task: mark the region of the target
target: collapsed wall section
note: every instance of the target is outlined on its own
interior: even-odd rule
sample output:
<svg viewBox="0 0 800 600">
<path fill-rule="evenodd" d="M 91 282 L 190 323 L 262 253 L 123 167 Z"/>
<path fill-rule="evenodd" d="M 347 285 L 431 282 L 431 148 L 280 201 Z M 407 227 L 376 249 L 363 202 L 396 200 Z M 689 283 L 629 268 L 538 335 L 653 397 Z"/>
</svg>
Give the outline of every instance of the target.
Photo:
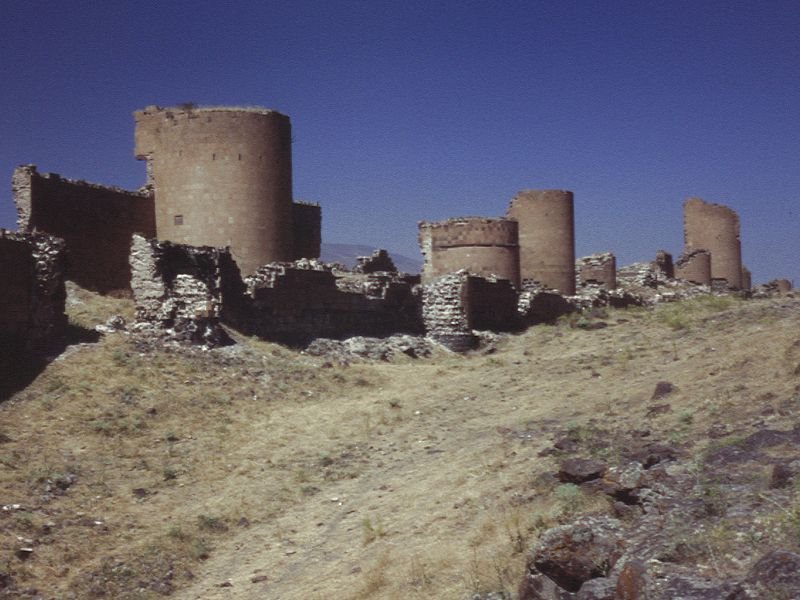
<svg viewBox="0 0 800 600">
<path fill-rule="evenodd" d="M 294 202 L 292 206 L 293 248 L 293 260 L 306 259 L 319 259 L 321 251 L 321 208 L 319 204 L 300 202 Z"/>
<path fill-rule="evenodd" d="M 520 281 L 518 224 L 514 220 L 501 218 L 466 217 L 437 222 L 420 222 L 418 239 L 423 257 L 422 279 L 424 283 L 446 274 L 462 270 L 484 277 L 496 277 L 510 281 L 514 286 L 519 287 Z"/>
<path fill-rule="evenodd" d="M 707 250 L 711 255 L 711 279 L 725 279 L 729 288 L 738 289 L 742 288 L 742 265 L 739 216 L 726 206 L 706 202 L 698 198 L 689 198 L 683 204 L 684 224 L 684 239 L 686 252 L 697 250 Z"/>
<path fill-rule="evenodd" d="M 230 254 L 225 250 L 208 247 L 192 247 L 154 240 L 134 235 L 130 247 L 131 282 L 136 308 L 136 323 L 133 331 L 158 339 L 210 346 L 217 346 L 228 340 L 220 326 L 223 280 L 226 270 L 235 271 Z"/>
<path fill-rule="evenodd" d="M 136 125 L 135 157 L 147 161 L 155 199 L 156 227 L 158 238 L 178 243 L 199 246 L 228 247 L 243 273 L 251 274 L 261 265 L 275 261 L 290 261 L 298 253 L 313 253 L 313 239 L 308 248 L 294 245 L 291 149 L 291 129 L 289 117 L 278 112 L 264 109 L 204 108 L 185 106 L 174 108 L 149 107 L 134 113 Z M 312 230 L 313 210 L 296 209 L 310 219 L 305 224 Z"/>
<path fill-rule="evenodd" d="M 19 230 L 26 232 L 44 232 L 58 237 L 66 241 L 67 255 L 66 277 L 83 287 L 103 293 L 128 290 L 130 286 L 130 270 L 128 256 L 131 237 L 135 232 L 149 237 L 155 235 L 153 198 L 147 194 L 62 178 L 58 174 L 39 173 L 33 164 L 16 168 L 12 177 L 12 191 L 17 209 Z"/>
<path fill-rule="evenodd" d="M 522 190 L 511 201 L 507 211 L 507 216 L 519 222 L 519 239 L 521 278 L 551 288 L 556 289 L 564 295 L 575 295 L 575 250 L 573 192 L 561 190 Z"/>
<path fill-rule="evenodd" d="M 64 280 L 65 246 L 62 240 L 48 235 L 15 233 L 0 229 L 0 272 L 3 278 L 3 287 L 0 296 L 0 366 L 6 368 L 10 362 L 32 355 L 41 355 L 56 345 L 64 332 L 67 322 L 64 311 L 66 296 Z"/>
</svg>

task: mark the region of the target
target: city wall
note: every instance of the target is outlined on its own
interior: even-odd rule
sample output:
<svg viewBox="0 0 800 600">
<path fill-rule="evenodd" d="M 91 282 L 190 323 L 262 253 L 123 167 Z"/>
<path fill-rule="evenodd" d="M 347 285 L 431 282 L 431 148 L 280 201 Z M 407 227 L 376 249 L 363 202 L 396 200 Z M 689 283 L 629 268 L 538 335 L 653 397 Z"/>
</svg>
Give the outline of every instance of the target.
<svg viewBox="0 0 800 600">
<path fill-rule="evenodd" d="M 25 232 L 45 232 L 63 239 L 66 243 L 67 253 L 66 277 L 82 287 L 104 293 L 128 291 L 130 287 L 130 272 L 128 257 L 132 233 L 155 236 L 155 226 L 153 201 L 150 195 L 63 178 L 55 174 L 40 174 L 32 164 L 16 168 L 12 178 L 12 191 L 17 209 L 19 230 Z"/>
<path fill-rule="evenodd" d="M 293 202 L 292 207 L 293 249 L 293 260 L 306 259 L 318 259 L 321 252 L 321 223 L 322 217 L 320 204 L 300 202 Z"/>
<path fill-rule="evenodd" d="M 289 118 L 278 112 L 264 109 L 200 108 L 187 106 L 168 109 L 148 107 L 135 113 L 135 156 L 147 161 L 149 182 L 155 192 L 156 228 L 159 239 L 196 246 L 229 247 L 243 274 L 250 274 L 263 264 L 275 261 L 291 261 L 295 256 L 293 215 L 295 210 L 308 217 L 312 210 L 294 209 L 292 201 L 291 128 Z M 306 247 L 297 250 L 306 253 Z"/>
<path fill-rule="evenodd" d="M 575 295 L 575 248 L 573 192 L 558 190 L 522 190 L 512 199 L 507 210 L 507 217 L 514 219 L 519 223 L 519 239 L 521 279 L 556 289 L 564 295 Z"/>
<path fill-rule="evenodd" d="M 699 285 L 711 286 L 712 282 L 712 256 L 707 250 L 698 249 L 684 252 L 679 258 L 676 264 L 676 277 Z"/>
<path fill-rule="evenodd" d="M 494 276 L 512 282 L 514 286 L 519 287 L 520 281 L 518 224 L 514 220 L 501 218 L 466 217 L 437 222 L 420 222 L 418 239 L 424 260 L 422 274 L 423 284 L 439 276 L 465 269 L 473 274 L 488 277 Z"/>
<path fill-rule="evenodd" d="M 580 286 L 584 286 L 589 284 L 596 285 L 608 290 L 616 289 L 617 285 L 616 278 L 616 257 L 610 252 L 605 252 L 579 258 L 576 262 L 576 283 Z"/>
<path fill-rule="evenodd" d="M 65 252 L 63 241 L 48 235 L 15 233 L 0 229 L 0 272 L 3 278 L 3 286 L 0 298 L 0 372 L 7 373 L 11 363 L 40 355 L 57 346 L 66 327 L 64 273 Z"/>
<path fill-rule="evenodd" d="M 742 289 L 742 265 L 739 217 L 734 211 L 724 205 L 708 203 L 698 198 L 689 198 L 684 203 L 684 233 L 685 251 L 706 250 L 711 254 L 711 279 L 725 279 L 729 288 Z"/>
</svg>

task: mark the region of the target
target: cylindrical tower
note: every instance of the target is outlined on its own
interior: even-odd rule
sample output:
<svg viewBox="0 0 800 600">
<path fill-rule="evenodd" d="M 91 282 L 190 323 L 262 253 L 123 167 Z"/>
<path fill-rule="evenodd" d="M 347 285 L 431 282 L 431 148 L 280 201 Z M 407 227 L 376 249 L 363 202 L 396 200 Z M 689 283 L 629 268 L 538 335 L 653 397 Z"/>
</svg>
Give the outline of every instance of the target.
<svg viewBox="0 0 800 600">
<path fill-rule="evenodd" d="M 575 254 L 573 192 L 558 190 L 523 190 L 512 199 L 506 215 L 519 221 L 519 232 L 521 279 L 534 281 L 558 290 L 565 295 L 575 295 Z"/>
<path fill-rule="evenodd" d="M 508 219 L 500 218 L 467 217 L 456 218 L 434 223 L 426 222 L 419 222 L 419 241 L 424 260 L 422 275 L 423 284 L 441 275 L 465 269 L 474 274 L 486 277 L 492 275 L 509 280 L 519 288 L 520 278 L 518 234 L 518 222 Z"/>
<path fill-rule="evenodd" d="M 279 112 L 263 109 L 218 108 L 196 108 L 188 106 L 168 109 L 150 107 L 134 113 L 136 125 L 136 157 L 148 161 L 148 183 L 153 186 L 156 217 L 156 234 L 159 239 L 192 245 L 229 246 L 243 274 L 249 274 L 263 263 L 293 260 L 292 216 L 291 128 L 289 118 Z"/>
<path fill-rule="evenodd" d="M 710 286 L 712 282 L 712 256 L 707 250 L 691 250 L 683 253 L 679 258 L 675 266 L 675 276 L 680 279 L 686 280 L 696 284 Z"/>
<path fill-rule="evenodd" d="M 740 289 L 742 286 L 742 266 L 739 217 L 733 210 L 723 205 L 707 203 L 698 198 L 689 198 L 684 203 L 684 228 L 685 250 L 688 252 L 699 249 L 708 250 L 711 254 L 711 279 L 725 279 L 729 288 Z"/>
</svg>

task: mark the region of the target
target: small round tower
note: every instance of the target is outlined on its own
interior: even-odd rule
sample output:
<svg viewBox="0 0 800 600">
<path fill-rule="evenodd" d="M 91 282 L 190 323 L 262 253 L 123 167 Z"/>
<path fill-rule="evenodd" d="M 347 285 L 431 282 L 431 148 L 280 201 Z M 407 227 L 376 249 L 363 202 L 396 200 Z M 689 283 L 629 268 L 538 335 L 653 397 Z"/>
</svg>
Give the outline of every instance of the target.
<svg viewBox="0 0 800 600">
<path fill-rule="evenodd" d="M 506 215 L 518 221 L 519 225 L 519 236 L 521 275 L 522 280 L 532 280 L 551 288 L 558 289 L 563 295 L 575 295 L 575 252 L 573 192 L 561 190 L 522 190 L 512 199 Z"/>
<path fill-rule="evenodd" d="M 725 279 L 729 288 L 742 289 L 742 266 L 739 217 L 734 211 L 724 205 L 708 203 L 698 198 L 689 198 L 683 204 L 684 222 L 684 239 L 686 252 L 700 249 L 707 250 L 711 255 L 711 279 Z"/>
<path fill-rule="evenodd" d="M 148 183 L 154 191 L 157 238 L 178 243 L 221 247 L 229 246 L 243 274 L 248 274 L 267 262 L 293 260 L 291 130 L 289 118 L 278 112 L 264 109 L 198 108 L 187 106 L 174 108 L 149 107 L 135 113 L 135 157 L 147 161 Z"/>
<path fill-rule="evenodd" d="M 712 282 L 711 259 L 711 255 L 708 251 L 700 249 L 684 252 L 679 258 L 675 266 L 675 277 L 700 285 L 710 286 Z"/>
<path fill-rule="evenodd" d="M 474 274 L 486 277 L 492 275 L 509 280 L 518 288 L 520 283 L 518 224 L 514 220 L 502 218 L 466 217 L 437 222 L 420 222 L 418 239 L 424 259 L 422 275 L 423 283 L 442 275 L 465 269 Z"/>
</svg>

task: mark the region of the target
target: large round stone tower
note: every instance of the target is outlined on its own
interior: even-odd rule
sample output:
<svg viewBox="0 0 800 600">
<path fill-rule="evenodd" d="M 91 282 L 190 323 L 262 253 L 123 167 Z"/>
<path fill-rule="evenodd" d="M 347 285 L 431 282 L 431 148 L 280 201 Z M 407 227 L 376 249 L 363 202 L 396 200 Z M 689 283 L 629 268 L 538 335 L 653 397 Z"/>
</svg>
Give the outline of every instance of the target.
<svg viewBox="0 0 800 600">
<path fill-rule="evenodd" d="M 519 237 L 521 276 L 523 280 L 530 280 L 558 290 L 565 295 L 575 295 L 575 251 L 573 193 L 569 191 L 557 190 L 522 190 L 512 199 L 507 212 L 507 216 L 517 220 L 519 224 Z"/>
<path fill-rule="evenodd" d="M 438 276 L 465 269 L 474 274 L 486 277 L 492 275 L 509 280 L 518 288 L 520 281 L 518 233 L 518 224 L 513 220 L 502 218 L 466 217 L 437 222 L 420 222 L 418 239 L 424 259 L 422 278 L 424 283 Z"/>
<path fill-rule="evenodd" d="M 733 210 L 723 205 L 708 203 L 698 198 L 689 198 L 683 204 L 684 220 L 684 233 L 685 251 L 705 250 L 711 253 L 711 278 L 716 279 L 725 279 L 729 287 L 737 289 L 742 288 L 742 265 L 739 217 Z"/>
<path fill-rule="evenodd" d="M 293 260 L 292 212 L 291 125 L 287 116 L 272 110 L 247 108 L 198 108 L 188 106 L 173 108 L 148 107 L 135 113 L 135 153 L 137 158 L 147 161 L 148 182 L 154 190 L 157 238 L 190 245 L 229 246 L 243 274 L 248 274 L 264 263 Z"/>
</svg>

